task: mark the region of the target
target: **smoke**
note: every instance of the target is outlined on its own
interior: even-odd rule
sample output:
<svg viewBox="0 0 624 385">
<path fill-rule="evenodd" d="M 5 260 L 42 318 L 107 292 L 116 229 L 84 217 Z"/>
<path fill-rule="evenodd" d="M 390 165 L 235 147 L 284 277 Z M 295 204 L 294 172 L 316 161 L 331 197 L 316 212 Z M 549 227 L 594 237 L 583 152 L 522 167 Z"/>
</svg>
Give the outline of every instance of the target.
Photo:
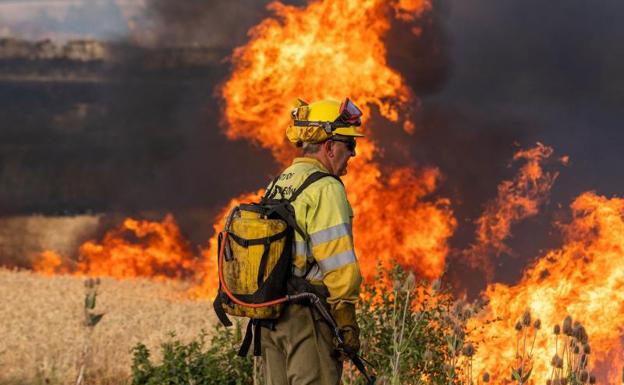
<svg viewBox="0 0 624 385">
<path fill-rule="evenodd" d="M 624 5 L 620 2 L 609 1 L 594 3 L 577 0 L 544 4 L 535 0 L 519 3 L 492 2 L 481 0 L 470 0 L 453 2 L 453 17 L 449 26 L 454 40 L 454 57 L 462 62 L 448 91 L 479 103 L 488 102 L 539 105 L 573 107 L 588 104 L 593 107 L 604 103 L 611 105 L 622 96 L 616 89 L 621 89 L 622 81 L 616 63 L 621 64 L 623 49 L 618 42 L 623 37 L 624 29 L 620 24 L 618 16 L 624 11 Z"/>
<path fill-rule="evenodd" d="M 36 258 L 37 254 L 45 250 L 55 250 L 64 255 L 73 255 L 82 243 L 94 235 L 100 224 L 100 216 L 50 217 L 38 216 L 17 216 L 0 218 L 0 264 L 4 266 L 27 268 L 31 267 L 32 263 Z"/>
<path fill-rule="evenodd" d="M 487 151 L 473 159 L 474 151 L 453 148 L 459 152 L 453 170 L 473 169 L 473 160 L 491 155 L 491 165 L 485 167 L 497 174 L 503 173 L 505 164 L 494 154 L 501 153 L 510 158 L 513 140 L 524 146 L 541 141 L 553 147 L 557 153 L 570 155 L 571 163 L 561 174 L 553 189 L 552 201 L 565 205 L 581 192 L 594 189 L 605 194 L 619 194 L 624 187 L 623 171 L 612 168 L 619 156 L 615 143 L 624 141 L 624 133 L 616 128 L 621 120 L 621 106 L 624 101 L 623 84 L 624 79 L 619 70 L 624 63 L 624 47 L 618 43 L 624 36 L 624 28 L 616 17 L 624 12 L 624 3 L 611 1 L 592 3 L 576 0 L 544 4 L 535 0 L 524 2 L 495 2 L 483 0 L 452 1 L 446 28 L 452 43 L 450 52 L 453 62 L 453 73 L 440 93 L 426 97 L 423 103 L 425 109 L 432 105 L 441 117 L 449 123 L 451 132 L 444 133 L 448 137 L 464 136 L 477 132 L 483 135 L 488 131 L 503 138 L 498 146 L 472 146 Z M 454 111 L 469 111 L 470 117 L 482 117 L 465 121 Z M 489 179 L 487 170 L 484 176 L 474 175 L 473 183 L 480 184 Z M 526 254 L 545 246 L 530 242 L 531 248 L 524 247 Z M 466 184 L 464 197 L 477 194 Z M 479 189 L 479 193 L 493 194 L 495 189 Z M 443 137 L 436 148 L 446 148 Z M 551 208 L 545 214 L 555 215 L 556 210 Z"/>
<path fill-rule="evenodd" d="M 110 39 L 127 33 L 127 26 L 126 21 L 120 9 L 114 0 L 91 0 L 87 1 L 58 1 L 50 2 L 44 1 L 0 3 L 0 36 L 11 36 L 35 40 L 49 39 L 62 40 L 81 38 L 99 38 Z"/>
<path fill-rule="evenodd" d="M 230 142 L 221 134 L 221 107 L 213 91 L 230 74 L 227 59 L 235 47 L 245 43 L 248 29 L 267 16 L 266 1 L 146 0 L 133 11 L 121 2 L 99 1 L 74 5 L 61 13 L 50 12 L 0 28 L 30 39 L 53 36 L 109 37 L 116 47 L 110 59 L 80 63 L 72 60 L 0 60 L 0 99 L 3 128 L 0 132 L 0 213 L 4 215 L 61 215 L 107 212 L 149 216 L 160 220 L 166 211 L 173 211 L 183 230 L 197 243 L 205 242 L 215 210 L 232 196 L 261 187 L 277 167 L 268 153 L 246 142 Z M 617 17 L 624 9 L 620 2 L 589 3 L 579 0 L 544 4 L 535 0 L 520 3 L 479 0 L 434 0 L 431 11 L 415 21 L 396 20 L 385 38 L 389 64 L 403 75 L 421 101 L 414 108 L 415 133 L 408 135 L 399 126 L 390 126 L 377 139 L 385 149 L 383 163 L 395 165 L 437 166 L 445 177 L 439 195 L 451 198 L 460 225 L 452 241 L 454 249 L 464 249 L 473 238 L 475 224 L 486 202 L 495 197 L 498 182 L 512 177 L 515 171 L 506 167 L 518 145 L 525 148 L 540 140 L 573 160 L 553 186 L 552 201 L 565 205 L 580 192 L 592 189 L 606 195 L 620 193 L 624 188 L 624 171 L 613 167 L 621 158 L 616 144 L 624 142 L 624 131 L 620 131 L 624 60 L 624 28 Z M 556 206 L 547 206 L 541 222 L 512 229 L 515 235 L 511 247 L 520 247 L 519 261 L 525 261 L 553 241 L 547 224 L 560 213 Z M 500 268 L 510 270 L 510 264 L 504 261 Z"/>
<path fill-rule="evenodd" d="M 452 62 L 450 55 L 450 41 L 445 23 L 448 21 L 450 9 L 448 0 L 432 0 L 430 9 L 420 17 L 413 20 L 395 19 L 384 40 L 387 48 L 387 62 L 402 75 L 413 90 L 420 97 L 438 92 L 443 88 L 451 73 Z"/>
<path fill-rule="evenodd" d="M 624 47 L 618 43 L 624 36 L 624 30 L 617 18 L 624 10 L 624 4 L 617 2 L 589 3 L 577 0 L 544 4 L 534 0 L 527 2 L 495 2 L 484 0 L 434 1 L 432 11 L 419 21 L 419 35 L 397 32 L 405 30 L 401 22 L 397 22 L 387 38 L 389 60 L 405 77 L 421 99 L 416 109 L 414 134 L 410 136 L 393 126 L 381 140 L 387 149 L 383 156 L 387 162 L 437 165 L 445 177 L 440 194 L 451 198 L 455 214 L 460 224 L 451 242 L 455 250 L 465 249 L 474 238 L 475 222 L 483 211 L 486 202 L 495 197 L 498 183 L 512 177 L 517 170 L 506 166 L 518 147 L 528 147 L 539 140 L 553 147 L 557 153 L 570 155 L 571 162 L 553 186 L 551 203 L 546 205 L 538 216 L 513 226 L 510 247 L 516 257 L 505 255 L 496 265 L 495 280 L 509 282 L 517 280 L 527 263 L 542 251 L 556 246 L 560 238 L 552 223 L 563 218 L 561 205 L 565 206 L 583 191 L 594 190 L 607 194 L 619 194 L 624 188 L 624 171 L 613 167 L 620 157 L 616 144 L 624 142 L 624 132 L 618 129 L 624 96 L 622 92 L 624 79 L 619 70 L 624 64 Z M 462 282 L 468 268 L 461 260 L 451 258 L 448 276 L 453 281 Z M 486 277 L 475 271 L 467 289 L 469 293 L 478 293 Z"/>
<path fill-rule="evenodd" d="M 31 58 L 18 55 L 0 55 L 0 103 L 5 106 L 0 112 L 3 128 L 0 132 L 0 184 L 0 214 L 6 216 L 41 214 L 50 216 L 101 213 L 115 213 L 161 220 L 166 212 L 174 212 L 187 236 L 197 244 L 203 244 L 210 234 L 212 221 L 217 209 L 231 196 L 264 185 L 276 168 L 271 155 L 245 142 L 231 142 L 221 134 L 220 105 L 214 94 L 216 87 L 228 76 L 229 64 L 224 60 L 235 46 L 244 41 L 246 30 L 262 19 L 257 2 L 236 3 L 230 6 L 223 2 L 156 2 L 150 3 L 146 13 L 162 40 L 152 41 L 152 46 L 142 45 L 131 36 L 108 43 L 104 57 L 84 61 L 58 56 L 46 59 L 44 54 Z M 9 41 L 0 45 L 3 50 L 20 52 L 21 42 Z M 85 10 L 83 6 L 54 19 L 60 23 Z M 32 49 L 49 49 L 47 42 Z M 53 28 L 43 22 L 41 28 Z"/>
<path fill-rule="evenodd" d="M 146 9 L 139 22 L 138 27 L 133 29 L 133 38 L 151 45 L 176 46 L 200 45 L 225 47 L 229 48 L 242 44 L 248 29 L 266 16 L 266 5 L 268 1 L 254 1 L 250 0 L 234 1 L 219 0 L 215 1 L 189 0 L 184 1 L 166 0 L 147 0 Z"/>
</svg>

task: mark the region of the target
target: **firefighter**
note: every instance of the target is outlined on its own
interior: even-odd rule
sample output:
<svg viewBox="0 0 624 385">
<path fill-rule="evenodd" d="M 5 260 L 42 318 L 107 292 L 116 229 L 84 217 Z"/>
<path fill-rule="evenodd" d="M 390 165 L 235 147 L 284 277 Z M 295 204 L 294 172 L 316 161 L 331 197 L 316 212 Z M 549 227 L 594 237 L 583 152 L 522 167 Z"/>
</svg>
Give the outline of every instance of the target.
<svg viewBox="0 0 624 385">
<path fill-rule="evenodd" d="M 300 284 L 309 285 L 304 290 L 312 290 L 323 297 L 339 328 L 343 343 L 338 344 L 327 324 L 315 310 L 308 306 L 293 304 L 288 305 L 278 320 L 268 328 L 262 328 L 261 339 L 261 351 L 264 359 L 266 380 L 269 385 L 339 385 L 342 373 L 342 362 L 348 357 L 357 353 L 360 347 L 358 327 L 355 314 L 362 278 L 354 249 L 352 230 L 352 210 L 343 185 L 338 178 L 325 177 L 307 187 L 292 204 L 298 226 L 308 235 L 308 242 L 297 232 L 295 240 L 292 267 L 294 285 Z M 288 139 L 302 149 L 301 154 L 274 182 L 283 199 L 287 199 L 311 173 L 322 171 L 338 177 L 346 174 L 350 158 L 356 155 L 356 138 L 364 136 L 355 129 L 360 123 L 361 111 L 347 98 L 343 103 L 331 100 L 324 100 L 309 104 L 299 100 L 292 114 L 293 121 L 286 131 Z"/>
</svg>

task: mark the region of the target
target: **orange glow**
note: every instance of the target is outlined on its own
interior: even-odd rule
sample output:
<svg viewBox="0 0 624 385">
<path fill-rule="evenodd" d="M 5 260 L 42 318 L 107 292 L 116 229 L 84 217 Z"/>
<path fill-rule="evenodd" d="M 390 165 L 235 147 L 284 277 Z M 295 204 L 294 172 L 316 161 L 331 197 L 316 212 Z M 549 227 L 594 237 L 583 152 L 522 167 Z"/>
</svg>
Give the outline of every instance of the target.
<svg viewBox="0 0 624 385">
<path fill-rule="evenodd" d="M 493 268 L 490 256 L 499 256 L 510 251 L 504 241 L 511 236 L 511 226 L 520 221 L 537 214 L 540 206 L 548 199 L 551 188 L 558 175 L 558 172 L 545 172 L 542 166 L 553 154 L 553 149 L 538 142 L 536 146 L 530 149 L 518 151 L 513 157 L 514 161 L 524 160 L 526 163 L 521 168 L 513 180 L 506 180 L 499 184 L 497 197 L 488 203 L 481 217 L 477 220 L 476 243 L 463 253 L 473 267 L 477 267 L 484 270 L 489 280 L 493 277 Z"/>
<path fill-rule="evenodd" d="M 403 128 L 408 132 L 417 129 L 409 119 L 409 109 L 418 102 L 399 74 L 387 65 L 383 38 L 390 26 L 392 17 L 409 20 L 418 16 L 430 7 L 426 1 L 314 1 L 304 8 L 289 6 L 276 2 L 269 5 L 277 17 L 264 20 L 251 31 L 251 40 L 247 45 L 236 50 L 233 59 L 234 67 L 232 75 L 222 88 L 222 95 L 225 101 L 224 118 L 228 137 L 248 139 L 270 150 L 284 166 L 288 165 L 296 150 L 285 138 L 285 129 L 289 123 L 292 103 L 298 97 L 311 101 L 327 98 L 340 100 L 349 95 L 362 109 L 367 120 L 374 109 L 392 123 L 401 119 Z M 356 251 L 365 277 L 371 277 L 379 261 L 387 267 L 395 260 L 424 277 L 438 277 L 443 271 L 448 250 L 447 241 L 456 226 L 448 199 L 426 199 L 437 187 L 440 177 L 438 169 L 401 168 L 383 172 L 375 159 L 378 151 L 376 143 L 370 139 L 359 139 L 358 156 L 350 162 L 348 175 L 344 179 L 354 211 L 354 228 Z M 381 128 L 364 124 L 364 131 L 369 134 Z M 212 244 L 209 255 L 214 255 Z"/>
<path fill-rule="evenodd" d="M 550 374 L 550 361 L 554 353 L 553 327 L 568 315 L 581 322 L 586 328 L 592 350 L 590 363 L 602 362 L 597 368 L 604 380 L 598 383 L 619 383 L 620 367 L 624 354 L 621 340 L 624 322 L 624 199 L 602 197 L 590 191 L 579 196 L 571 205 L 573 218 L 570 223 L 562 226 L 566 241 L 562 247 L 548 252 L 525 272 L 519 284 L 512 286 L 497 283 L 489 285 L 484 294 L 490 301 L 487 318 L 501 317 L 502 321 L 488 325 L 480 331 L 485 342 L 480 348 L 475 359 L 475 370 L 488 372 L 501 381 L 510 377 L 511 369 L 501 364 L 514 362 L 516 333 L 514 325 L 527 307 L 532 309 L 534 318 L 540 318 L 543 326 L 536 342 L 532 383 L 545 384 Z M 472 323 L 477 327 L 481 321 L 477 319 Z"/>
<path fill-rule="evenodd" d="M 421 15 L 424 11 L 430 9 L 430 3 L 426 0 L 399 0 L 392 5 L 396 15 L 397 19 L 405 20 L 410 21 Z"/>
<path fill-rule="evenodd" d="M 43 275 L 50 276 L 57 274 L 61 274 L 69 272 L 66 266 L 64 266 L 63 259 L 59 254 L 53 251 L 49 250 L 42 252 L 34 262 L 32 269 Z"/>
<path fill-rule="evenodd" d="M 442 274 L 445 266 L 445 258 L 449 250 L 446 240 L 452 235 L 456 224 L 450 208 L 450 201 L 442 198 L 429 201 L 423 200 L 435 190 L 440 177 L 438 169 L 426 169 L 420 172 L 406 168 L 394 170 L 384 177 L 375 164 L 363 164 L 360 172 L 346 178 L 348 193 L 354 209 L 354 233 L 355 245 L 362 272 L 365 277 L 371 277 L 375 274 L 377 263 L 381 262 L 384 267 L 389 268 L 396 262 L 418 273 L 421 277 L 436 278 Z"/>
<path fill-rule="evenodd" d="M 187 278 L 193 276 L 197 263 L 192 253 L 190 245 L 183 237 L 172 216 L 168 214 L 162 222 L 140 221 L 128 218 L 117 228 L 107 231 L 100 242 L 92 240 L 86 242 L 79 248 L 79 256 L 77 265 L 71 268 L 62 264 L 62 258 L 52 251 L 46 251 L 41 254 L 39 260 L 34 263 L 33 270 L 47 274 L 72 272 L 79 275 L 98 276 L 107 276 L 117 278 L 148 277 L 158 280 Z"/>
<path fill-rule="evenodd" d="M 277 17 L 266 19 L 250 31 L 251 39 L 248 44 L 236 50 L 233 57 L 234 71 L 222 90 L 222 95 L 226 102 L 224 114 L 228 137 L 233 138 L 246 138 L 272 151 L 279 160 L 287 162 L 292 154 L 292 149 L 285 139 L 285 128 L 289 123 L 291 105 L 297 97 L 310 101 L 326 98 L 341 100 L 348 95 L 363 109 L 366 116 L 370 115 L 371 107 L 376 107 L 382 116 L 392 121 L 398 121 L 401 111 L 406 111 L 414 98 L 400 74 L 388 67 L 386 60 L 386 52 L 382 39 L 390 26 L 391 9 L 402 14 L 419 13 L 426 3 L 419 1 L 314 1 L 304 8 L 284 5 L 278 2 L 271 3 L 270 7 Z"/>
</svg>

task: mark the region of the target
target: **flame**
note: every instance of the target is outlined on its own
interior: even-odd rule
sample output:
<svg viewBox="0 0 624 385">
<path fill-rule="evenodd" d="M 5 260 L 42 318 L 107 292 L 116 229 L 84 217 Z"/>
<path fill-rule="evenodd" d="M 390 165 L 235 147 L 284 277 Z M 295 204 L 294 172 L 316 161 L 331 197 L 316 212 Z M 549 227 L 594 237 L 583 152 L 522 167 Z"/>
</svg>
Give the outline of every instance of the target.
<svg viewBox="0 0 624 385">
<path fill-rule="evenodd" d="M 526 161 L 513 180 L 506 180 L 499 184 L 497 197 L 487 204 L 483 214 L 477 221 L 476 241 L 464 254 L 472 266 L 484 269 L 489 280 L 493 277 L 493 268 L 490 256 L 499 256 L 503 253 L 511 253 L 504 241 L 511 236 L 511 226 L 519 221 L 538 214 L 539 206 L 547 200 L 552 186 L 558 176 L 557 172 L 544 171 L 543 164 L 553 155 L 553 149 L 538 142 L 535 147 L 527 150 L 519 150 L 513 157 L 514 161 L 522 160 Z M 567 156 L 560 159 L 563 164 L 567 164 Z"/>
<path fill-rule="evenodd" d="M 50 250 L 46 250 L 39 254 L 37 258 L 33 263 L 33 270 L 43 275 L 52 276 L 58 274 L 63 274 L 68 272 L 68 268 L 64 265 L 63 257 L 54 251 Z"/>
<path fill-rule="evenodd" d="M 346 178 L 349 196 L 354 205 L 354 229 L 355 245 L 362 273 L 366 277 L 373 277 L 379 262 L 386 268 L 390 268 L 396 262 L 416 272 L 422 277 L 431 279 L 441 276 L 445 267 L 445 258 L 449 250 L 446 240 L 453 234 L 456 224 L 448 199 L 440 198 L 429 202 L 423 199 L 434 191 L 440 178 L 438 169 L 426 169 L 419 173 L 412 169 L 402 168 L 393 171 L 384 179 L 376 163 L 371 163 L 363 166 L 359 172 Z M 371 232 L 371 225 L 375 230 Z"/>
<path fill-rule="evenodd" d="M 33 270 L 47 275 L 72 272 L 73 274 L 95 276 L 108 276 L 116 278 L 149 277 L 158 280 L 188 278 L 193 276 L 197 265 L 189 243 L 185 240 L 171 215 L 166 215 L 162 223 L 128 218 L 117 228 L 107 231 L 100 242 L 93 240 L 85 242 L 79 249 L 78 263 L 73 267 L 63 262 L 64 258 L 52 251 L 44 251 L 33 265 Z"/>
<path fill-rule="evenodd" d="M 275 12 L 276 18 L 267 18 L 250 31 L 251 40 L 248 44 L 236 50 L 233 56 L 234 72 L 221 91 L 225 102 L 224 119 L 228 126 L 226 134 L 233 139 L 245 138 L 271 150 L 277 159 L 287 163 L 292 155 L 291 147 L 286 143 L 284 130 L 289 122 L 291 104 L 298 96 L 311 101 L 326 98 L 341 100 L 346 96 L 352 97 L 368 116 L 372 105 L 377 107 L 382 116 L 392 121 L 397 121 L 401 109 L 406 109 L 413 100 L 413 96 L 400 75 L 386 64 L 386 52 L 382 38 L 390 27 L 390 9 L 402 15 L 418 14 L 427 8 L 428 4 L 421 1 L 312 1 L 305 9 L 274 2 L 268 7 Z"/>
<path fill-rule="evenodd" d="M 367 118 L 375 108 L 382 117 L 394 123 L 403 118 L 403 129 L 410 133 L 415 127 L 409 119 L 410 108 L 418 102 L 399 74 L 387 65 L 383 37 L 390 27 L 391 19 L 412 20 L 431 7 L 426 1 L 326 1 L 312 1 L 304 9 L 275 2 L 270 5 L 276 17 L 267 19 L 251 30 L 249 43 L 235 51 L 233 58 L 234 67 L 232 75 L 220 91 L 225 102 L 224 117 L 227 137 L 234 139 L 244 138 L 272 151 L 276 159 L 286 166 L 294 156 L 294 148 L 285 140 L 285 129 L 290 119 L 291 102 L 300 97 L 310 101 L 328 98 L 341 100 L 348 95 L 361 107 Z M 425 200 L 436 189 L 441 176 L 437 169 L 400 168 L 384 172 L 375 160 L 379 150 L 373 139 L 361 139 L 358 143 L 358 156 L 351 161 L 348 174 L 344 179 L 354 211 L 354 227 L 356 251 L 365 277 L 372 277 L 378 262 L 388 266 L 395 260 L 425 277 L 436 277 L 442 274 L 448 250 L 447 241 L 456 226 L 449 200 L 441 198 Z M 365 125 L 368 135 L 374 127 Z M 214 250 L 215 239 L 208 250 Z"/>
<path fill-rule="evenodd" d="M 489 300 L 488 318 L 501 318 L 501 322 L 490 324 L 480 330 L 485 341 L 475 358 L 475 370 L 488 371 L 495 379 L 509 379 L 511 369 L 500 364 L 514 361 L 516 333 L 514 326 L 527 307 L 531 308 L 535 317 L 540 318 L 545 328 L 538 334 L 535 346 L 532 383 L 544 384 L 550 375 L 549 363 L 554 353 L 554 338 L 552 331 L 555 324 L 560 323 L 567 314 L 585 325 L 592 350 L 592 361 L 599 363 L 594 367 L 604 379 L 602 383 L 618 383 L 619 369 L 618 364 L 624 357 L 624 352 L 621 338 L 624 330 L 624 199 L 599 196 L 592 192 L 585 192 L 571 204 L 572 218 L 570 223 L 562 226 L 566 242 L 561 248 L 550 251 L 524 272 L 523 277 L 519 284 L 512 286 L 496 283 L 488 286 L 484 294 Z M 481 320 L 473 320 L 475 328 L 481 324 Z"/>
</svg>

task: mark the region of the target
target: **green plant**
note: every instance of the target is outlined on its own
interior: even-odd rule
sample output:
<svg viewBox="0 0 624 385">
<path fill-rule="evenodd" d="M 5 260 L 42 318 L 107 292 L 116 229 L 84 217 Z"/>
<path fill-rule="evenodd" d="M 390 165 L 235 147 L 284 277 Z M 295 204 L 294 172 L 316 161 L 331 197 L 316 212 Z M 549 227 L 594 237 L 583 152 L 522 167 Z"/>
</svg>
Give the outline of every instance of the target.
<svg viewBox="0 0 624 385">
<path fill-rule="evenodd" d="M 79 366 L 78 375 L 76 381 L 76 385 L 81 385 L 85 382 L 85 378 L 87 374 L 87 368 L 90 362 L 92 340 L 92 336 L 94 328 L 101 320 L 104 314 L 95 312 L 97 293 L 100 282 L 99 278 L 94 279 L 90 278 L 84 281 L 85 291 L 85 297 L 83 311 L 83 317 L 84 335 L 83 346 L 79 360 Z"/>
<path fill-rule="evenodd" d="M 531 375 L 533 368 L 533 352 L 537 335 L 541 327 L 541 319 L 536 319 L 532 324 L 531 319 L 531 313 L 528 308 L 523 314 L 522 318 L 516 322 L 515 328 L 517 332 L 516 343 L 516 352 L 514 365 L 511 371 L 512 378 L 518 385 L 522 385 L 527 383 Z M 530 346 L 526 343 L 530 341 Z"/>
<path fill-rule="evenodd" d="M 363 287 L 363 302 L 358 312 L 358 322 L 361 329 L 362 355 L 374 365 L 379 385 L 413 385 L 420 384 L 443 385 L 460 385 L 472 383 L 472 358 L 476 351 L 475 345 L 469 341 L 466 321 L 480 310 L 478 306 L 461 301 L 455 301 L 449 293 L 440 289 L 440 282 L 436 281 L 431 285 L 416 281 L 415 276 L 397 267 L 390 272 L 378 274 L 381 278 Z M 140 343 L 133 348 L 132 385 L 190 384 L 213 385 L 259 385 L 263 383 L 258 374 L 262 363 L 249 357 L 243 358 L 235 356 L 241 340 L 241 328 L 239 324 L 230 329 L 217 325 L 209 345 L 206 341 L 208 335 L 203 331 L 197 339 L 185 345 L 172 335 L 169 341 L 162 344 L 162 362 L 156 364 L 151 361 L 149 348 Z M 342 382 L 347 385 L 362 385 L 365 381 L 356 369 L 347 364 Z M 485 374 L 483 383 L 489 382 L 489 375 Z"/>
<path fill-rule="evenodd" d="M 461 384 L 470 371 L 471 358 L 475 351 L 473 344 L 466 344 L 466 321 L 475 311 L 474 306 L 461 302 L 453 301 L 449 294 L 440 290 L 439 281 L 430 286 L 417 282 L 414 276 L 397 267 L 384 279 L 377 279 L 378 285 L 365 286 L 363 293 L 364 300 L 358 315 L 358 322 L 361 328 L 362 354 L 376 367 L 380 384 L 396 385 L 401 384 L 433 384 L 440 385 Z M 352 368 L 347 368 L 345 375 L 345 384 L 358 385 L 365 383 Z M 392 291 L 386 289 L 388 280 L 394 283 Z"/>
<path fill-rule="evenodd" d="M 589 343 L 589 338 L 584 326 L 578 321 L 573 321 L 570 316 L 565 316 L 562 327 L 558 324 L 554 326 L 553 333 L 555 336 L 555 353 L 552 358 L 551 363 L 552 368 L 550 378 L 547 382 L 548 385 L 560 385 L 564 384 L 575 385 L 579 385 L 587 383 L 592 384 L 596 383 L 596 377 L 588 371 L 588 367 L 591 350 Z"/>
<path fill-rule="evenodd" d="M 161 345 L 162 355 L 162 362 L 158 364 L 153 363 L 150 358 L 151 354 L 147 347 L 141 343 L 137 344 L 133 349 L 132 378 L 132 385 L 164 385 L 185 384 L 208 385 L 250 385 L 258 382 L 254 360 L 250 357 L 240 358 L 235 354 L 241 341 L 241 327 L 238 322 L 233 328 L 225 328 L 219 324 L 215 329 L 209 348 L 206 343 L 207 333 L 202 330 L 198 338 L 186 344 L 176 339 L 175 333 L 170 335 L 170 340 Z"/>
</svg>

